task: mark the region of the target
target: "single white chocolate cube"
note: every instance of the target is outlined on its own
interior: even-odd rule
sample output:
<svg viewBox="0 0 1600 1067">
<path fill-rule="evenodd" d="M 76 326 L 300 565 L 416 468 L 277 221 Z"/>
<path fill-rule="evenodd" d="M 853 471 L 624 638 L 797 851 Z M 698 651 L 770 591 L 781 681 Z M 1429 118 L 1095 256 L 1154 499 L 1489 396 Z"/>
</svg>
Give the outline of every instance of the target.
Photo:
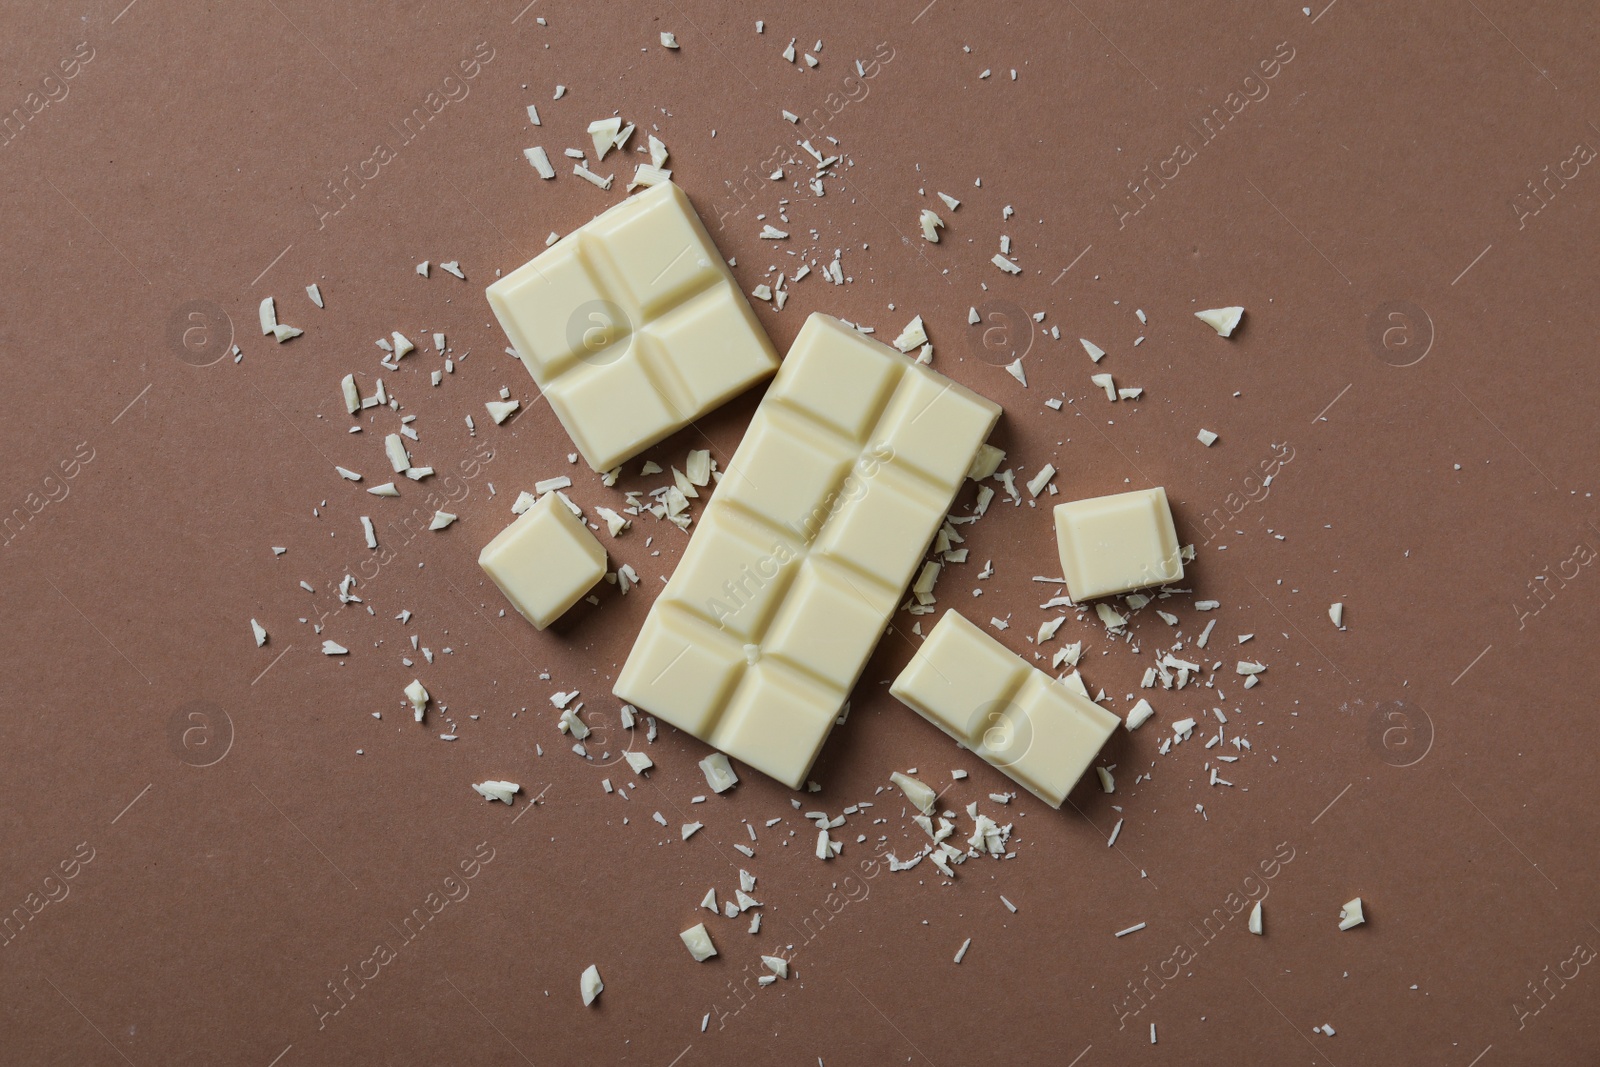
<svg viewBox="0 0 1600 1067">
<path fill-rule="evenodd" d="M 1059 808 L 1120 721 L 1117 717 L 1021 659 L 955 610 L 946 611 L 915 655 L 891 686 L 890 693 L 1052 807 Z"/>
<path fill-rule="evenodd" d="M 598 472 L 612 469 L 775 371 L 776 352 L 683 191 L 665 181 L 610 209 L 487 288 L 487 299 L 506 334 L 585 460 Z"/>
<path fill-rule="evenodd" d="M 1059 555 L 1071 599 L 1079 604 L 1090 599 L 1183 580 L 1183 566 L 1175 527 L 1163 487 L 1068 502 L 1054 508 Z"/>
<path fill-rule="evenodd" d="M 606 551 L 585 524 L 553 493 L 547 493 L 499 534 L 480 553 L 479 564 L 517 610 L 538 629 L 543 630 L 578 601 L 605 575 Z"/>
<path fill-rule="evenodd" d="M 796 789 L 803 781 L 1000 410 L 996 405 L 833 318 L 814 314 L 806 321 L 709 502 L 675 571 L 653 606 L 614 687 L 615 694 Z"/>
</svg>

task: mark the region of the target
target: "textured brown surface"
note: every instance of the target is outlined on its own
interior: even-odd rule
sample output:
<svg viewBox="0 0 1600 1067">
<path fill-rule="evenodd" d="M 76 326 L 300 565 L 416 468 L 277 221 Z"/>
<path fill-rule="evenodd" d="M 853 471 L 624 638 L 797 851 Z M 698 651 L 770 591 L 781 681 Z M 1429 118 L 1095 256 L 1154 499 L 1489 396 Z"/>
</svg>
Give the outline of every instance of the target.
<svg viewBox="0 0 1600 1067">
<path fill-rule="evenodd" d="M 14 1064 L 1023 1063 L 1579 1064 L 1600 1056 L 1593 693 L 1595 506 L 1594 294 L 1596 22 L 1576 4 L 1494 2 L 1124 5 L 838 4 L 370 5 L 114 3 L 12 6 L 0 19 L 4 88 L 3 481 L 0 907 L 13 918 L 0 949 L 0 1060 Z M 848 286 L 803 279 L 783 313 L 758 310 L 781 352 L 811 309 L 895 331 L 920 311 L 943 372 L 1007 405 L 995 439 L 1025 474 L 1053 459 L 1071 496 L 1165 484 L 1185 539 L 1201 542 L 1192 588 L 1222 603 L 1212 647 L 1231 722 L 1255 747 L 1210 788 L 1200 737 L 1158 758 L 1165 723 L 1216 704 L 1209 689 L 1154 694 L 1159 719 L 1110 743 L 1118 794 L 1083 783 L 1059 814 L 1023 795 L 1007 811 L 983 798 L 1008 784 L 884 692 L 911 652 L 903 633 L 883 640 L 802 801 L 835 814 L 912 765 L 964 805 L 1015 821 L 1015 860 L 969 860 L 955 882 L 869 866 L 877 835 L 907 856 L 921 837 L 888 793 L 838 831 L 845 854 L 823 865 L 785 790 L 756 776 L 700 806 L 702 745 L 665 729 L 631 801 L 601 792 L 622 741 L 614 724 L 585 765 L 556 734 L 548 692 L 580 687 L 592 721 L 615 724 L 608 685 L 683 537 L 645 521 L 608 547 L 645 578 L 640 596 L 604 593 L 543 635 L 510 616 L 474 559 L 534 479 L 571 472 L 586 506 L 615 497 L 564 459 L 571 447 L 491 322 L 482 286 L 620 197 L 571 177 L 539 182 L 520 149 L 588 146 L 585 125 L 614 111 L 661 132 L 673 167 L 748 291 L 787 250 L 844 248 Z M 1048 511 L 999 504 L 969 532 L 974 561 L 940 580 L 941 603 L 1013 618 L 1001 640 L 1025 654 L 1055 563 Z M 372 339 L 396 328 L 422 348 L 385 381 L 418 419 L 417 460 L 454 473 L 460 523 L 440 534 L 402 532 L 425 487 L 382 501 L 384 418 L 348 436 L 337 379 L 380 372 Z M 781 108 L 818 119 L 850 162 L 823 197 L 757 177 L 796 140 Z M 965 311 L 988 299 L 1048 314 L 1026 357 L 1026 392 L 970 342 Z M 1084 674 L 1119 712 L 1168 629 L 1146 611 L 1141 655 L 1071 621 L 1062 636 L 1089 640 Z M 669 463 L 707 439 L 725 463 L 757 399 L 749 395 L 649 453 Z M 695 909 L 708 886 L 728 897 L 741 864 L 760 876 L 764 934 Z M 747 962 L 790 943 L 795 976 L 742 1002 L 731 989 Z M 411 723 L 400 689 L 416 675 L 451 712 L 460 740 Z M 1102 367 L 1146 397 L 1111 408 L 1090 384 L 1080 334 L 1110 351 Z M 1197 150 L 1135 215 L 1126 185 L 1158 170 L 1183 140 Z M 259 337 L 254 308 L 267 293 L 304 336 L 280 347 Z M 433 329 L 470 357 L 440 389 L 426 387 Z M 519 780 L 538 805 L 486 806 L 467 786 L 488 777 Z M 1213 336 L 1190 312 L 1232 302 L 1250 310 L 1231 342 Z M 336 214 L 323 186 L 376 155 L 384 160 Z M 1266 887 L 1267 937 L 1252 938 L 1229 898 Z M 704 917 L 723 955 L 695 965 L 676 934 Z M 1186 124 L 1264 87 L 1208 144 Z M 1246 480 L 1277 443 L 1293 448 L 1265 497 Z M 526 410 L 495 428 L 481 406 L 505 383 Z M 779 58 L 790 37 L 825 43 L 815 71 Z M 607 986 L 594 1010 L 580 1005 L 577 976 L 595 962 Z M 1248 694 L 1230 673 L 1239 651 L 1271 666 Z M 408 940 L 401 924 L 431 897 L 456 897 Z M 348 657 L 324 657 L 308 622 L 322 614 Z M 1339 934 L 1338 905 L 1359 893 L 1370 921 Z M 923 205 L 949 223 L 937 247 L 915 236 Z M 1001 232 L 1011 234 L 1022 276 L 990 265 Z M 787 195 L 790 242 L 757 240 Z M 461 261 L 469 281 L 412 271 L 424 259 Z M 410 139 L 397 129 L 432 91 L 437 109 Z M 378 521 L 386 563 L 361 545 L 361 514 Z M 349 570 L 365 603 L 340 608 L 332 589 Z M 410 634 L 446 656 L 405 669 Z M 328 983 L 369 975 L 338 1014 Z M 1218 509 L 1237 513 L 1208 544 L 1204 520 Z M 874 78 L 844 80 L 877 49 Z M 725 185 L 749 177 L 748 208 Z"/>
</svg>

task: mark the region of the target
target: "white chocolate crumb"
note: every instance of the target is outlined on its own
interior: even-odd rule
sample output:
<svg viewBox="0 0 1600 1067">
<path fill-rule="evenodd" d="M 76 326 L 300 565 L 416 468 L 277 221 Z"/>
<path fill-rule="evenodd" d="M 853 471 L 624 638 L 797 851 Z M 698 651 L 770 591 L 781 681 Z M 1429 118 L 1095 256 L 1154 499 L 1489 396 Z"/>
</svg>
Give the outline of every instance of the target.
<svg viewBox="0 0 1600 1067">
<path fill-rule="evenodd" d="M 1210 326 L 1222 337 L 1229 337 L 1240 321 L 1245 309 L 1239 306 L 1212 309 L 1196 312 L 1195 316 Z"/>
<path fill-rule="evenodd" d="M 592 1005 L 604 988 L 600 975 L 596 966 L 591 963 L 582 973 L 580 979 L 580 990 L 583 1002 L 586 1007 Z"/>
<path fill-rule="evenodd" d="M 414 721 L 419 723 L 423 721 L 425 709 L 430 698 L 429 694 L 420 681 L 415 679 L 404 688 L 404 694 L 411 705 L 414 715 Z"/>
<path fill-rule="evenodd" d="M 552 179 L 557 175 L 549 160 L 546 150 L 540 146 L 535 146 L 524 149 L 524 156 L 533 167 L 542 179 Z"/>
<path fill-rule="evenodd" d="M 584 164 L 574 164 L 573 173 L 603 190 L 610 190 L 614 175 L 601 176 L 589 170 Z"/>
<path fill-rule="evenodd" d="M 725 792 L 739 781 L 725 754 L 715 752 L 700 760 L 698 764 L 703 773 L 710 788 L 717 793 Z"/>
<path fill-rule="evenodd" d="M 491 780 L 480 783 L 474 784 L 473 789 L 488 802 L 497 800 L 510 806 L 513 802 L 513 795 L 520 791 L 520 785 L 509 781 Z"/>
<path fill-rule="evenodd" d="M 399 434 L 386 434 L 385 441 L 385 450 L 395 473 L 404 473 L 410 466 L 409 455 Z"/>
<path fill-rule="evenodd" d="M 917 314 L 906 326 L 895 340 L 894 345 L 898 351 L 905 353 L 926 343 L 927 337 L 922 317 Z"/>
<path fill-rule="evenodd" d="M 711 937 L 704 924 L 700 923 L 690 929 L 682 931 L 680 936 L 693 958 L 699 963 L 718 955 Z"/>
<path fill-rule="evenodd" d="M 931 815 L 935 807 L 937 795 L 931 787 L 914 778 L 896 771 L 891 774 L 891 782 L 899 788 L 910 803 L 925 815 Z"/>
</svg>

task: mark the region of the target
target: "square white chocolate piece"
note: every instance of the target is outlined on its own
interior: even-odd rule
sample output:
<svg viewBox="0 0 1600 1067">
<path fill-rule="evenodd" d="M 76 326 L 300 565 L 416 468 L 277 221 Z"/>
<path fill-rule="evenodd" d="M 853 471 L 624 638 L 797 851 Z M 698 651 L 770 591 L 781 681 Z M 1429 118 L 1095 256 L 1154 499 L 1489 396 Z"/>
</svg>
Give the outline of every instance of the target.
<svg viewBox="0 0 1600 1067">
<path fill-rule="evenodd" d="M 1020 658 L 953 609 L 945 612 L 889 692 L 1049 805 L 1058 809 L 1121 720 Z"/>
<path fill-rule="evenodd" d="M 1068 502 L 1053 508 L 1059 554 L 1070 597 L 1077 602 L 1183 580 L 1183 566 L 1175 527 L 1163 487 Z"/>
<path fill-rule="evenodd" d="M 653 187 L 601 214 L 526 264 L 490 285 L 486 296 L 500 324 L 587 463 L 597 471 L 608 471 L 771 374 L 778 365 L 775 351 L 685 194 L 669 181 Z"/>
<path fill-rule="evenodd" d="M 795 789 L 800 787 L 999 412 L 998 406 L 833 318 L 814 313 L 805 323 L 707 505 L 679 564 L 652 608 L 613 689 L 616 695 Z"/>
<path fill-rule="evenodd" d="M 480 553 L 479 564 L 516 609 L 538 629 L 543 630 L 587 593 L 605 575 L 606 551 L 585 524 L 552 492 L 544 496 L 496 536 Z"/>
</svg>

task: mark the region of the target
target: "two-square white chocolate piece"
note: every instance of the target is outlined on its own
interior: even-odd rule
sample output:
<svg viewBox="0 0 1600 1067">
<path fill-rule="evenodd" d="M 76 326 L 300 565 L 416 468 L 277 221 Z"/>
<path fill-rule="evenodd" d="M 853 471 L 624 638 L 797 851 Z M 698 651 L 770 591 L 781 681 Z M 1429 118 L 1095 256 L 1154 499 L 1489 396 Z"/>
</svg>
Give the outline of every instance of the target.
<svg viewBox="0 0 1600 1067">
<path fill-rule="evenodd" d="M 718 485 L 672 577 L 654 604 L 613 690 L 619 696 L 795 789 L 802 783 L 998 414 L 998 406 L 832 318 L 814 313 L 805 323 Z"/>
<path fill-rule="evenodd" d="M 488 301 L 500 324 L 587 463 L 597 471 L 609 470 L 771 374 L 777 368 L 777 354 L 684 193 L 670 182 L 657 185 L 608 210 L 486 289 Z"/>
<path fill-rule="evenodd" d="M 1053 508 L 1061 564 L 1072 601 L 1079 602 L 1183 579 L 1181 552 L 1164 488 L 1156 488 L 1069 502 Z"/>
<path fill-rule="evenodd" d="M 479 564 L 518 611 L 538 629 L 543 630 L 587 593 L 605 575 L 606 551 L 586 525 L 554 492 L 548 493 L 497 535 L 480 553 Z"/>
<path fill-rule="evenodd" d="M 952 608 L 943 615 L 905 669 L 892 684 L 889 692 L 1049 805 L 1058 809 L 1121 720 L 1020 658 Z"/>
</svg>

